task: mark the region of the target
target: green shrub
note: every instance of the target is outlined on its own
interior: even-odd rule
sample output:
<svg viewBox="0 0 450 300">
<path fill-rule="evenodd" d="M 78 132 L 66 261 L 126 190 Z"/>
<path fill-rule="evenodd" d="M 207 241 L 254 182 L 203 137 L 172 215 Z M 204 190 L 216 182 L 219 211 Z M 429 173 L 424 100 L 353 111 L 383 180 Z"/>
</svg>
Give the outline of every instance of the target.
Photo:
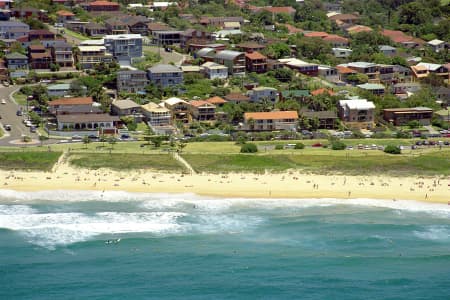
<svg viewBox="0 0 450 300">
<path fill-rule="evenodd" d="M 344 150 L 346 148 L 346 144 L 340 141 L 333 141 L 331 145 L 332 150 Z"/>
<path fill-rule="evenodd" d="M 305 145 L 302 143 L 296 143 L 294 149 L 304 149 Z"/>
<path fill-rule="evenodd" d="M 276 145 L 275 148 L 277 150 L 283 150 L 284 149 L 283 145 Z"/>
<path fill-rule="evenodd" d="M 397 146 L 391 145 L 389 145 L 385 147 L 384 151 L 385 153 L 394 154 L 399 154 L 401 153 L 401 149 Z"/>
<path fill-rule="evenodd" d="M 240 152 L 243 153 L 256 153 L 258 150 L 256 145 L 252 143 L 247 143 L 243 145 L 242 144 Z"/>
</svg>

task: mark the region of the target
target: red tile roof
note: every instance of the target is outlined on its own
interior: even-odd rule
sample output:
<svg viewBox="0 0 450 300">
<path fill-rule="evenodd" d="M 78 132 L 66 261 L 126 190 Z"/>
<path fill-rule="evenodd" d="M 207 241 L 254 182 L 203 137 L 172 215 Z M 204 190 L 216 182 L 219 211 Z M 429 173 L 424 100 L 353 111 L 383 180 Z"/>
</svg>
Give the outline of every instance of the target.
<svg viewBox="0 0 450 300">
<path fill-rule="evenodd" d="M 344 74 L 352 74 L 357 72 L 355 71 L 354 70 L 344 66 L 337 66 L 336 69 L 337 69 L 339 73 Z"/>
<path fill-rule="evenodd" d="M 246 58 L 250 58 L 248 59 L 252 60 L 267 59 L 267 57 L 256 51 L 249 53 L 245 53 Z"/>
<path fill-rule="evenodd" d="M 313 31 L 314 32 L 309 32 L 304 34 L 305 37 L 316 37 L 323 38 L 328 36 L 329 34 L 325 32 L 321 32 Z"/>
<path fill-rule="evenodd" d="M 228 102 L 222 98 L 218 96 L 213 96 L 215 97 L 212 97 L 206 100 L 208 102 L 212 104 L 223 104 Z"/>
<path fill-rule="evenodd" d="M 336 95 L 334 94 L 336 93 L 331 90 L 325 88 L 321 88 L 313 91 L 311 91 L 311 95 L 315 96 L 327 93 L 327 94 L 331 96 Z"/>
<path fill-rule="evenodd" d="M 207 101 L 203 100 L 192 100 L 194 101 L 190 101 L 189 104 L 195 107 L 208 106 L 212 106 L 210 105 L 214 106 L 213 104 Z"/>
<path fill-rule="evenodd" d="M 329 35 L 323 38 L 323 40 L 329 42 L 334 42 L 347 43 L 350 41 L 346 38 L 342 37 L 338 35 L 332 34 Z"/>
<path fill-rule="evenodd" d="M 338 20 L 342 21 L 349 20 L 358 20 L 359 18 L 359 16 L 352 14 L 337 14 L 330 17 L 331 20 Z"/>
<path fill-rule="evenodd" d="M 60 16 L 76 16 L 73 13 L 65 10 L 59 10 L 56 14 Z"/>
<path fill-rule="evenodd" d="M 90 3 L 89 5 L 92 6 L 119 6 L 119 4 L 114 2 L 105 1 L 99 0 L 101 1 L 95 1 Z"/>
<path fill-rule="evenodd" d="M 263 9 L 269 12 L 276 14 L 281 13 L 292 14 L 296 12 L 296 11 L 293 7 L 289 6 L 283 7 L 274 7 L 266 6 L 268 7 L 264 7 Z"/>
<path fill-rule="evenodd" d="M 352 26 L 346 29 L 347 32 L 350 33 L 368 32 L 374 31 L 370 27 L 362 25 L 354 25 L 356 26 Z"/>
<path fill-rule="evenodd" d="M 270 120 L 291 119 L 298 119 L 298 115 L 297 111 L 275 111 L 271 112 L 252 112 L 244 113 L 244 119 L 247 120 L 251 119 L 256 120 Z"/>
<path fill-rule="evenodd" d="M 74 98 L 62 98 L 51 101 L 47 104 L 50 106 L 63 105 L 85 105 L 94 103 L 92 97 L 76 97 Z"/>
<path fill-rule="evenodd" d="M 250 98 L 249 97 L 244 95 L 240 93 L 231 93 L 225 96 L 224 96 L 226 100 L 231 101 L 237 101 L 235 102 L 244 101 L 249 101 Z"/>
</svg>

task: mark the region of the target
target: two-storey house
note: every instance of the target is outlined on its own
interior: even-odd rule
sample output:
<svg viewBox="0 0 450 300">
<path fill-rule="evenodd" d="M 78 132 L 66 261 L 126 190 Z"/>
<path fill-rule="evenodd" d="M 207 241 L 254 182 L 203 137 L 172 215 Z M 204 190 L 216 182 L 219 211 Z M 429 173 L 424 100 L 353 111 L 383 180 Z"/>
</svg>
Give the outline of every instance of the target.
<svg viewBox="0 0 450 300">
<path fill-rule="evenodd" d="M 351 128 L 370 129 L 374 127 L 375 107 L 374 103 L 365 99 L 356 98 L 341 100 L 338 103 L 338 113 L 341 120 L 347 126 Z"/>
<path fill-rule="evenodd" d="M 217 52 L 214 58 L 214 62 L 221 64 L 227 67 L 228 68 L 228 72 L 230 75 L 234 75 L 241 76 L 245 75 L 245 70 L 246 66 L 245 62 L 245 54 L 246 53 L 229 50 L 225 50 L 218 53 Z"/>
<path fill-rule="evenodd" d="M 198 101 L 190 101 L 189 104 L 190 113 L 191 113 L 193 119 L 200 121 L 208 121 L 215 120 L 215 112 L 216 106 L 206 101 L 200 100 L 196 100 Z"/>
<path fill-rule="evenodd" d="M 182 70 L 178 67 L 172 65 L 166 64 L 158 64 L 148 69 L 148 73 L 147 71 L 149 81 L 157 86 L 166 87 L 179 85 L 183 83 L 183 74 Z"/>
<path fill-rule="evenodd" d="M 131 70 L 127 71 L 118 71 L 117 74 L 117 80 L 116 78 L 117 88 L 118 92 L 139 93 L 145 92 L 145 88 L 148 84 L 147 74 L 145 71 L 137 70 Z"/>
<path fill-rule="evenodd" d="M 245 53 L 246 65 L 246 70 L 249 72 L 261 73 L 265 73 L 267 70 L 267 57 L 258 52 L 254 51 L 250 52 Z"/>
<path fill-rule="evenodd" d="M 74 59 L 73 60 L 72 46 L 69 44 L 63 41 L 56 41 L 53 45 L 51 49 L 53 59 L 54 63 L 59 65 L 61 67 L 73 67 Z"/>
</svg>

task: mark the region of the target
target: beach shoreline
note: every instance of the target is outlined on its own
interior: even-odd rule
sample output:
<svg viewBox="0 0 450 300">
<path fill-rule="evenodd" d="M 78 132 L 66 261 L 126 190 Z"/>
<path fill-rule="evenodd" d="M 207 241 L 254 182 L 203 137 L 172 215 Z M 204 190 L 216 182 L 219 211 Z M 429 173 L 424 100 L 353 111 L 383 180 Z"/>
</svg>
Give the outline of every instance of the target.
<svg viewBox="0 0 450 300">
<path fill-rule="evenodd" d="M 210 174 L 192 174 L 166 173 L 147 170 L 117 171 L 106 169 L 93 170 L 73 168 L 66 162 L 59 162 L 51 172 L 28 171 L 16 171 L 0 170 L 0 176 L 3 182 L 0 189 L 26 192 L 60 190 L 113 191 L 120 191 L 142 193 L 196 194 L 202 196 L 208 196 L 224 198 L 287 198 L 292 199 L 313 198 L 328 198 L 349 199 L 360 198 L 392 200 L 413 200 L 417 201 L 450 204 L 450 178 L 446 176 L 425 177 L 421 176 L 398 177 L 367 175 L 327 175 L 309 174 L 296 171 L 281 173 L 254 174 L 248 173 Z"/>
</svg>

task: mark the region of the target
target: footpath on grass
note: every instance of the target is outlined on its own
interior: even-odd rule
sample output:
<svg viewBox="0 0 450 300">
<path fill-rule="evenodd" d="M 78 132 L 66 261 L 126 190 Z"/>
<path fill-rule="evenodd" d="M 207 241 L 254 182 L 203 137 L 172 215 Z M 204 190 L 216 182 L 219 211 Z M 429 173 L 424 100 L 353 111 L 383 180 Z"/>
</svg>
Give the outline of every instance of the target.
<svg viewBox="0 0 450 300">
<path fill-rule="evenodd" d="M 192 167 L 185 159 L 181 157 L 178 153 L 174 152 L 173 155 L 173 157 L 183 165 L 192 175 L 196 174 L 195 170 Z"/>
</svg>

